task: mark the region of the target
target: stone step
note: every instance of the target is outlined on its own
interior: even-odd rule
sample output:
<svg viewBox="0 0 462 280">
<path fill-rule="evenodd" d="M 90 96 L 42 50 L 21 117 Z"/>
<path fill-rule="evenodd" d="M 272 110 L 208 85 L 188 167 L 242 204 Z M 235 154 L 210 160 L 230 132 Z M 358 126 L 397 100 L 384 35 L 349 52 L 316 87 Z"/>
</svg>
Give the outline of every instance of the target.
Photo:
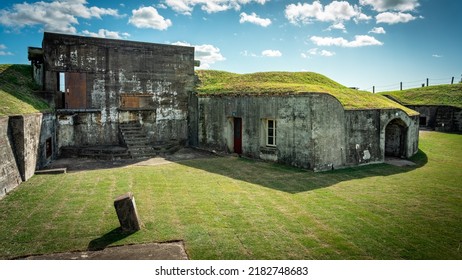
<svg viewBox="0 0 462 280">
<path fill-rule="evenodd" d="M 147 144 L 144 138 L 135 138 L 133 139 L 125 139 L 125 143 L 128 145 L 145 145 Z"/>
<path fill-rule="evenodd" d="M 138 136 L 138 134 L 134 135 L 136 134 L 132 134 L 130 135 L 123 135 L 124 139 L 145 139 L 146 137 L 146 135 L 139 134 Z"/>
<path fill-rule="evenodd" d="M 145 134 L 141 131 L 123 131 L 122 134 L 125 135 L 129 136 L 132 135 L 143 135 Z"/>
</svg>

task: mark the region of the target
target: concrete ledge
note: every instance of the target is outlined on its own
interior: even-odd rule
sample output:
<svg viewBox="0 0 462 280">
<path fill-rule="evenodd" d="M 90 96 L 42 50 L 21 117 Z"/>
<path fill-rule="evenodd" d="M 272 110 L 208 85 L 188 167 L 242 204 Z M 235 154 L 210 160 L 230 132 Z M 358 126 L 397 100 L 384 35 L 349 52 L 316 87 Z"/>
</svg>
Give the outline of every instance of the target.
<svg viewBox="0 0 462 280">
<path fill-rule="evenodd" d="M 47 174 L 63 174 L 67 173 L 67 168 L 55 168 L 53 169 L 38 170 L 36 171 L 35 172 L 36 175 Z"/>
<path fill-rule="evenodd" d="M 188 258 L 182 241 L 174 241 L 176 242 L 127 245 L 112 247 L 108 247 L 103 250 L 93 251 L 76 252 L 58 253 L 46 255 L 35 255 L 16 258 L 16 259 L 37 260 L 187 260 Z"/>
</svg>

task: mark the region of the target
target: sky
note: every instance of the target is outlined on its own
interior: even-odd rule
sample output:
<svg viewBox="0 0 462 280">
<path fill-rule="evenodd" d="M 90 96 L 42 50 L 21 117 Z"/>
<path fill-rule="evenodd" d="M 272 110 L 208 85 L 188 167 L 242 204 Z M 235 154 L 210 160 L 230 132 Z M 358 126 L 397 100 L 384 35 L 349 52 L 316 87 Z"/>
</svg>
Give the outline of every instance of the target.
<svg viewBox="0 0 462 280">
<path fill-rule="evenodd" d="M 106 1 L 84 0 L 0 0 L 0 64 L 27 64 L 27 46 L 41 47 L 44 31 L 87 36 L 168 44 L 195 46 L 195 59 L 201 61 L 201 69 L 221 70 L 238 73 L 248 73 L 268 71 L 308 71 L 320 73 L 346 86 L 372 91 L 374 85 L 376 91 L 397 90 L 403 81 L 403 88 L 419 87 L 428 78 L 430 84 L 450 83 L 453 76 L 458 83 L 462 78 L 462 41 L 460 33 L 462 26 L 462 0 L 351 0 L 347 1 L 281 0 L 175 0 L 141 1 L 117 0 Z"/>
</svg>

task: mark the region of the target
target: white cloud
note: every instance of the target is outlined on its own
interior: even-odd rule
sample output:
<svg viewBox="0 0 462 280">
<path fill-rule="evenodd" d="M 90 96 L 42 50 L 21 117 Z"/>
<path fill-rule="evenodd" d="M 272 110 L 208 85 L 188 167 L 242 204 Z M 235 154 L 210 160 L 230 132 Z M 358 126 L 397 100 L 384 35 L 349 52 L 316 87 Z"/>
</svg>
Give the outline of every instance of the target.
<svg viewBox="0 0 462 280">
<path fill-rule="evenodd" d="M 4 51 L 7 49 L 6 45 L 2 44 L 0 44 L 0 56 L 5 56 L 14 55 L 14 54 L 8 51 Z"/>
<path fill-rule="evenodd" d="M 129 23 L 139 28 L 148 28 L 160 30 L 165 30 L 172 25 L 171 19 L 166 19 L 158 13 L 154 7 L 141 7 L 136 10 L 132 10 L 132 16 L 129 20 Z"/>
<path fill-rule="evenodd" d="M 337 53 L 325 50 L 320 50 L 317 48 L 312 48 L 305 52 L 301 53 L 301 57 L 304 58 L 310 58 L 313 56 L 319 56 L 330 57 L 335 55 Z"/>
<path fill-rule="evenodd" d="M 249 50 L 245 50 L 241 52 L 240 51 L 240 55 L 247 57 L 256 57 L 258 56 L 254 53 L 247 51 Z"/>
<path fill-rule="evenodd" d="M 367 5 L 372 6 L 373 9 L 379 12 L 383 12 L 388 10 L 405 11 L 412 11 L 416 9 L 416 8 L 420 6 L 418 0 L 360 0 L 359 3 L 364 6 Z"/>
<path fill-rule="evenodd" d="M 173 43 L 173 45 L 186 46 L 193 46 L 195 49 L 195 59 L 200 61 L 200 65 L 199 69 L 209 69 L 211 65 L 219 61 L 223 61 L 227 59 L 221 54 L 220 49 L 214 46 L 209 44 L 197 45 L 192 45 L 186 42 L 175 42 L 177 43 Z"/>
<path fill-rule="evenodd" d="M 387 12 L 383 12 L 385 13 L 381 13 L 376 16 L 376 22 L 379 23 L 395 24 L 400 23 L 406 23 L 408 22 L 416 19 L 416 17 L 412 15 L 411 14 L 398 12 L 399 13 Z"/>
<path fill-rule="evenodd" d="M 262 56 L 267 57 L 281 57 L 282 55 L 282 53 L 278 50 L 271 50 L 270 49 L 262 51 Z"/>
<path fill-rule="evenodd" d="M 344 24 L 340 22 L 341 23 L 337 23 L 330 26 L 327 30 L 333 30 L 331 29 L 341 30 L 346 33 L 346 28 Z"/>
<path fill-rule="evenodd" d="M 330 57 L 330 56 L 334 56 L 335 54 L 335 52 L 328 51 L 326 50 L 322 50 L 320 53 L 321 56 Z"/>
<path fill-rule="evenodd" d="M 353 47 L 372 46 L 376 45 L 377 46 L 384 44 L 371 36 L 365 35 L 356 35 L 355 40 L 351 41 L 346 40 L 342 37 L 335 37 L 337 38 L 329 37 L 323 37 L 313 36 L 309 38 L 315 45 L 320 46 L 332 46 L 349 47 Z"/>
<path fill-rule="evenodd" d="M 89 7 L 86 0 L 63 0 L 59 1 L 26 3 L 28 2 L 14 4 L 11 9 L 4 9 L 0 10 L 0 24 L 18 30 L 28 26 L 43 26 L 44 31 L 49 31 L 71 33 L 78 33 L 74 25 L 79 25 L 78 18 L 82 18 L 86 19 L 95 18 L 101 19 L 101 17 L 106 15 L 119 17 L 118 10 L 114 9 L 101 8 L 94 6 Z"/>
<path fill-rule="evenodd" d="M 104 38 L 117 39 L 124 39 L 130 37 L 130 34 L 126 33 L 121 33 L 117 31 L 111 31 L 104 29 L 99 29 L 97 33 L 91 32 L 87 30 L 82 31 L 82 34 L 87 36 L 94 37 Z"/>
<path fill-rule="evenodd" d="M 437 58 L 441 58 L 444 56 L 437 54 L 433 54 L 432 57 Z"/>
<path fill-rule="evenodd" d="M 368 32 L 369 33 L 382 34 L 386 34 L 386 32 L 384 28 L 382 27 L 374 27 L 373 29 Z"/>
<path fill-rule="evenodd" d="M 214 13 L 232 9 L 236 10 L 240 10 L 241 5 L 247 4 L 253 2 L 263 5 L 270 0 L 165 0 L 165 5 L 166 5 L 176 12 L 181 14 L 190 15 L 196 5 L 201 7 L 202 10 L 208 13 Z"/>
<path fill-rule="evenodd" d="M 326 22 L 340 22 L 353 19 L 356 21 L 372 19 L 370 17 L 361 12 L 361 8 L 356 5 L 352 5 L 346 1 L 334 1 L 324 7 L 319 1 L 315 1 L 311 4 L 305 3 L 290 4 L 285 7 L 285 17 L 293 24 L 300 24 L 298 23 L 307 24 L 316 20 Z"/>
<path fill-rule="evenodd" d="M 271 20 L 267 18 L 260 18 L 256 13 L 252 13 L 249 15 L 244 12 L 240 14 L 240 23 L 244 23 L 247 22 L 262 26 L 262 27 L 266 27 L 270 25 L 271 24 Z"/>
</svg>

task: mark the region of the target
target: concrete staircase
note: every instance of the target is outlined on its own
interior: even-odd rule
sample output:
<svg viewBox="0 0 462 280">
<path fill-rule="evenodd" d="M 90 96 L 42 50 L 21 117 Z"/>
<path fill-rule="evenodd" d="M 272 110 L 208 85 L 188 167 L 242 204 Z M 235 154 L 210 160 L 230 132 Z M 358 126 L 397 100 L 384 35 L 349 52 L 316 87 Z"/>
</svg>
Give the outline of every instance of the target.
<svg viewBox="0 0 462 280">
<path fill-rule="evenodd" d="M 128 122 L 119 124 L 119 130 L 124 142 L 125 143 L 132 158 L 142 158 L 153 157 L 157 155 L 156 151 L 154 150 L 152 146 L 148 143 L 146 135 L 142 128 L 140 124 L 136 122 Z"/>
</svg>

